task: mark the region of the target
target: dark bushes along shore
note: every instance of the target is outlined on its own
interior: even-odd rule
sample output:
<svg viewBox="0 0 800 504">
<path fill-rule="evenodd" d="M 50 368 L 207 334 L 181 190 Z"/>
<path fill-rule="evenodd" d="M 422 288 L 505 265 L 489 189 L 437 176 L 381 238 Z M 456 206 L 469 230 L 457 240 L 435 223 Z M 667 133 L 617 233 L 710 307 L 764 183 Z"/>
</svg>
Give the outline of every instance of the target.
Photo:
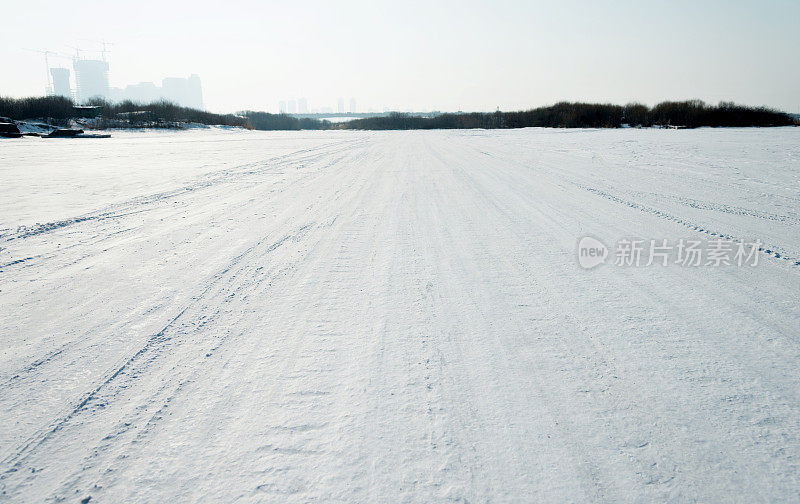
<svg viewBox="0 0 800 504">
<path fill-rule="evenodd" d="M 166 101 L 144 104 L 129 102 L 112 103 L 96 98 L 85 105 L 98 107 L 93 109 L 97 127 L 167 127 L 181 123 L 234 126 L 265 130 L 313 130 L 336 129 L 391 130 L 429 129 L 468 129 L 473 128 L 496 129 L 534 127 L 575 128 L 617 128 L 625 125 L 646 127 L 663 126 L 692 128 L 706 126 L 714 127 L 789 126 L 798 121 L 788 114 L 762 107 L 750 107 L 723 102 L 717 105 L 710 105 L 698 100 L 660 103 L 652 108 L 636 103 L 623 105 L 561 102 L 553 105 L 524 111 L 483 113 L 446 113 L 431 117 L 421 117 L 410 114 L 394 113 L 386 116 L 365 118 L 334 124 L 327 121 L 254 111 L 245 111 L 234 114 L 217 114 L 176 105 Z M 0 115 L 14 119 L 43 119 L 59 125 L 86 116 L 86 108 L 78 107 L 67 97 L 0 98 Z"/>
</svg>

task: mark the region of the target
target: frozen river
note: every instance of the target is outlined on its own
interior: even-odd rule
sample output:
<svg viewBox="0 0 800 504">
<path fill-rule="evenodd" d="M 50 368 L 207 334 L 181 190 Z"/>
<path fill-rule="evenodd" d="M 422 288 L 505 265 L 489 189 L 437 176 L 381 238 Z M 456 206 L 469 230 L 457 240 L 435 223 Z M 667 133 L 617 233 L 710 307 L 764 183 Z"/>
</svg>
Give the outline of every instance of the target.
<svg viewBox="0 0 800 504">
<path fill-rule="evenodd" d="M 274 132 L 210 131 L 115 133 L 111 140 L 0 140 L 0 501 L 183 502 L 509 502 L 796 501 L 800 496 L 800 128 L 775 129 L 430 131 L 426 132 Z M 606 264 L 581 268 L 579 241 L 587 236 Z M 685 259 L 690 242 L 704 254 L 696 265 Z M 725 243 L 727 264 L 712 256 Z"/>
</svg>

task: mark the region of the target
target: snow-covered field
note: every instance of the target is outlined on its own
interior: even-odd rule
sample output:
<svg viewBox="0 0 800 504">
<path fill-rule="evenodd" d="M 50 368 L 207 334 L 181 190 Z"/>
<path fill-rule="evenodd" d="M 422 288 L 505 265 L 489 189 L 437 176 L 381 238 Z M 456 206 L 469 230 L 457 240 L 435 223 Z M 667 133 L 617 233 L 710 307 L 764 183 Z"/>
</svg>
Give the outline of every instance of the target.
<svg viewBox="0 0 800 504">
<path fill-rule="evenodd" d="M 777 129 L 432 131 L 428 132 L 281 132 L 210 131 L 115 133 L 111 140 L 1 140 L 0 154 L 0 501 L 17 502 L 275 502 L 767 502 L 800 500 L 800 128 Z M 623 238 L 711 240 L 719 238 L 763 243 L 756 266 L 613 265 L 613 245 Z M 577 242 L 589 234 L 610 248 L 609 263 L 587 271 L 578 265 Z"/>
</svg>

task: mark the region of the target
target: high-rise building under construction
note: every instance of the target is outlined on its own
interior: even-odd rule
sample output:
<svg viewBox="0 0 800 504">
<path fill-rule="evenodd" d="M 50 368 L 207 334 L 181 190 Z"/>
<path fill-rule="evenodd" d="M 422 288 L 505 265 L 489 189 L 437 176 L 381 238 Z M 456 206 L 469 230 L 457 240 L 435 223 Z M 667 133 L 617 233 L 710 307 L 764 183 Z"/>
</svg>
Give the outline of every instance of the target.
<svg viewBox="0 0 800 504">
<path fill-rule="evenodd" d="M 75 72 L 76 90 L 76 99 L 80 104 L 93 97 L 100 97 L 107 98 L 109 95 L 109 83 L 108 74 L 109 66 L 106 61 L 99 60 L 75 59 L 73 62 Z"/>
<path fill-rule="evenodd" d="M 61 96 L 71 98 L 72 96 L 70 81 L 70 70 L 67 68 L 49 68 L 49 71 L 52 78 L 52 87 L 51 91 L 53 96 Z"/>
</svg>

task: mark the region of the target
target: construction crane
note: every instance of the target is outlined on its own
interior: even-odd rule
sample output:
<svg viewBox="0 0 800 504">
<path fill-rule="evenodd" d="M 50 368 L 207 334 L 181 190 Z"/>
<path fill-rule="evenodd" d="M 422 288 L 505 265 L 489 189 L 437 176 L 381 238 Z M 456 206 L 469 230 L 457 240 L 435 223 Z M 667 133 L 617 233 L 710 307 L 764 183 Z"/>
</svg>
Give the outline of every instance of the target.
<svg viewBox="0 0 800 504">
<path fill-rule="evenodd" d="M 65 46 L 69 48 L 75 50 L 75 55 L 73 59 L 78 60 L 80 59 L 80 52 L 83 50 L 78 47 L 67 45 Z"/>
<path fill-rule="evenodd" d="M 95 39 L 79 39 L 86 42 L 90 42 L 94 44 L 99 44 L 103 49 L 90 51 L 93 52 L 100 53 L 103 61 L 107 61 L 107 55 L 110 51 L 109 46 L 113 46 L 113 43 L 107 41 L 103 39 L 99 40 Z"/>
<path fill-rule="evenodd" d="M 102 45 L 102 55 L 103 61 L 106 61 L 106 55 L 108 51 L 107 46 L 113 46 L 113 43 L 106 42 L 105 40 L 101 40 L 100 42 Z"/>
<path fill-rule="evenodd" d="M 49 58 L 52 56 L 58 57 L 67 58 L 67 56 L 61 54 L 53 51 L 33 49 L 25 48 L 24 50 L 37 53 L 44 54 L 46 66 L 47 83 L 46 94 L 50 96 L 53 92 L 53 87 L 52 78 L 50 72 Z"/>
</svg>

